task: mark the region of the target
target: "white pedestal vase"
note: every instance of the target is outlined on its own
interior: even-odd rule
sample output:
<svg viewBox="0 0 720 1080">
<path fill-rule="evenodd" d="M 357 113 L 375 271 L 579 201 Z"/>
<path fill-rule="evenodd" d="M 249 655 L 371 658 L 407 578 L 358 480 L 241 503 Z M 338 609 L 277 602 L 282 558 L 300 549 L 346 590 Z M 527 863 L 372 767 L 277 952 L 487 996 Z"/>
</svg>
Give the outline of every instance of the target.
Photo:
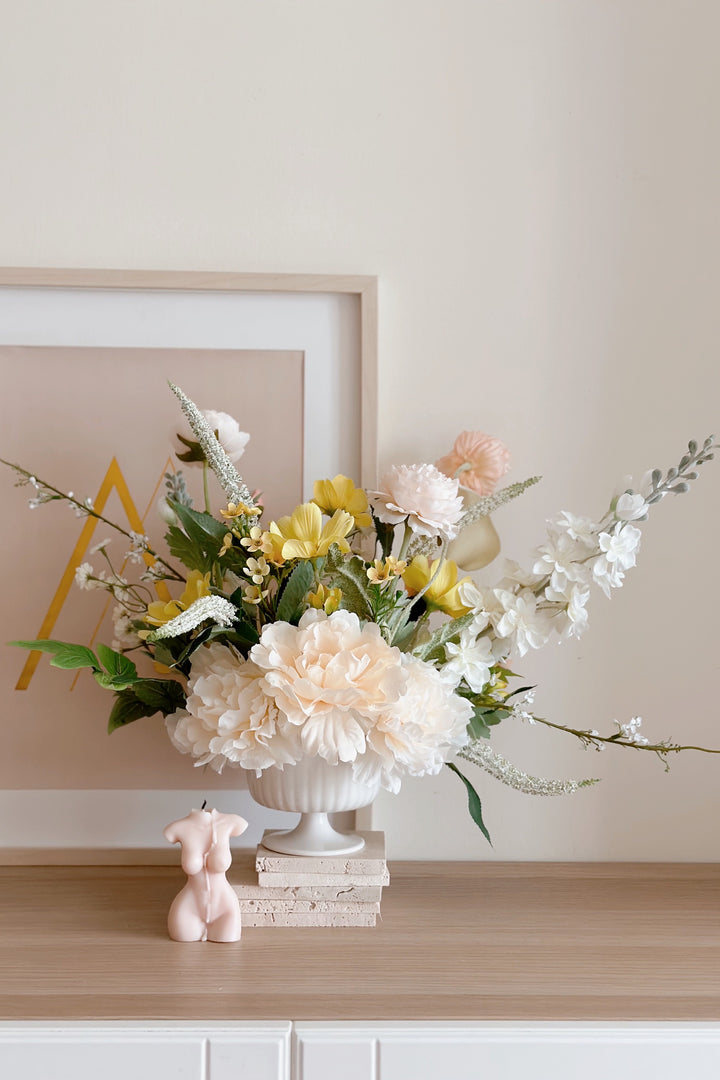
<svg viewBox="0 0 720 1080">
<path fill-rule="evenodd" d="M 259 777 L 248 771 L 248 787 L 253 799 L 261 805 L 274 809 L 301 814 L 300 822 L 294 829 L 267 834 L 263 840 L 263 845 L 279 853 L 310 856 L 351 854 L 362 849 L 365 841 L 359 835 L 339 833 L 329 822 L 328 813 L 353 810 L 370 804 L 378 794 L 380 784 L 368 785 L 354 780 L 351 764 L 343 763 L 332 765 L 321 757 L 304 757 L 297 764 L 265 769 Z"/>
</svg>

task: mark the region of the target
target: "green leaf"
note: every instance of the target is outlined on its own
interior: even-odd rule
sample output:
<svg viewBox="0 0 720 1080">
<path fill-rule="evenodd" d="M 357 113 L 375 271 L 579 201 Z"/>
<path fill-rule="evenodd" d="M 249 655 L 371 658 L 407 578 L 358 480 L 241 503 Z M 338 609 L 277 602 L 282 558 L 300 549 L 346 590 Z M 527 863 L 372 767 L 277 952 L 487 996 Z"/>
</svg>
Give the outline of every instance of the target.
<svg viewBox="0 0 720 1080">
<path fill-rule="evenodd" d="M 466 788 L 468 796 L 468 809 L 473 821 L 477 824 L 490 846 L 493 846 L 489 833 L 483 821 L 481 801 L 471 782 L 467 779 L 453 763 L 446 763 L 449 769 L 455 773 L 462 781 Z"/>
<path fill-rule="evenodd" d="M 314 581 L 314 571 L 311 561 L 302 560 L 295 568 L 290 575 L 280 597 L 276 613 L 276 620 L 296 623 L 302 613 L 303 602 Z"/>
<path fill-rule="evenodd" d="M 387 559 L 391 552 L 395 534 L 395 527 L 388 523 L 382 522 L 376 517 L 375 513 L 371 510 L 373 522 L 378 541 L 380 545 L 383 559 Z"/>
<path fill-rule="evenodd" d="M 115 702 L 111 711 L 108 723 L 108 733 L 112 735 L 112 732 L 140 718 L 153 715 L 156 710 L 151 708 L 136 697 L 132 689 L 126 689 L 117 693 Z"/>
<path fill-rule="evenodd" d="M 209 514 L 194 510 L 174 500 L 168 500 L 171 507 L 175 512 L 188 535 L 199 541 L 204 536 L 222 543 L 224 537 L 228 530 L 227 524 L 220 522 Z"/>
<path fill-rule="evenodd" d="M 153 710 L 148 715 L 158 711 L 168 716 L 184 705 L 186 698 L 182 685 L 174 680 L 145 679 L 135 683 L 128 692 L 132 692 L 138 700 Z"/>
<path fill-rule="evenodd" d="M 46 639 L 24 640 L 13 641 L 8 644 L 20 647 L 52 654 L 51 665 L 63 669 L 75 669 L 85 667 L 100 669 L 99 661 L 92 650 L 86 646 Z"/>
<path fill-rule="evenodd" d="M 105 670 L 112 676 L 126 679 L 130 682 L 137 678 L 137 670 L 136 666 L 129 658 L 122 654 L 101 643 L 97 647 L 97 654 Z"/>
<path fill-rule="evenodd" d="M 170 553 L 179 560 L 190 570 L 198 570 L 203 574 L 212 569 L 214 559 L 208 554 L 204 545 L 199 544 L 187 535 L 183 530 L 176 526 L 170 526 L 165 536 Z"/>
<path fill-rule="evenodd" d="M 342 607 L 355 613 L 362 619 L 372 620 L 373 610 L 365 564 L 359 557 L 353 557 L 346 561 L 337 545 L 333 544 L 328 553 L 325 569 L 333 585 L 340 588 L 342 592 Z"/>
<path fill-rule="evenodd" d="M 444 646 L 450 641 L 459 637 L 463 629 L 471 623 L 475 617 L 472 612 L 444 623 L 436 630 L 427 641 L 422 643 L 412 650 L 412 654 L 422 660 L 439 659 L 444 659 Z"/>
</svg>

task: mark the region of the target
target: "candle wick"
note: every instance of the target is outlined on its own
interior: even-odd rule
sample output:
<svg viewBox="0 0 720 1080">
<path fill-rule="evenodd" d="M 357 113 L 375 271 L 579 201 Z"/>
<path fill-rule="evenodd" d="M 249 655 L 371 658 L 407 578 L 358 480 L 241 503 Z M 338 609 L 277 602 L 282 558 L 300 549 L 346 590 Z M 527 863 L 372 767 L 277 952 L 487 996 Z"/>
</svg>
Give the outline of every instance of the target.
<svg viewBox="0 0 720 1080">
<path fill-rule="evenodd" d="M 205 799 L 202 804 L 201 809 L 201 810 L 205 810 L 205 808 L 207 804 L 207 799 Z"/>
</svg>

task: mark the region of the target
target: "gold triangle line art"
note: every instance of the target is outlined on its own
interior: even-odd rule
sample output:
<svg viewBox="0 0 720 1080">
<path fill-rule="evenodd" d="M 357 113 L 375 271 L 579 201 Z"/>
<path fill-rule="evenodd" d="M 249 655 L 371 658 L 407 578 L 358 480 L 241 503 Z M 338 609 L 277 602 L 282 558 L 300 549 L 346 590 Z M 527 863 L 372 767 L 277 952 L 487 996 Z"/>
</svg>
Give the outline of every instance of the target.
<svg viewBox="0 0 720 1080">
<path fill-rule="evenodd" d="M 166 472 L 170 471 L 174 473 L 175 471 L 171 458 L 168 457 L 142 516 L 142 522 L 146 520 L 151 509 L 154 504 Z M 92 647 L 94 643 L 110 606 L 111 598 L 109 595 L 87 644 Z M 169 594 L 165 586 L 162 595 L 159 586 L 159 582 L 154 584 L 159 598 L 167 601 Z M 70 691 L 74 691 L 83 669 L 78 669 L 75 674 L 70 687 Z M 128 560 L 125 559 L 118 572 L 122 575 Z"/>
<path fill-rule="evenodd" d="M 75 573 L 89 545 L 98 522 L 97 518 L 89 516 L 86 521 L 37 635 L 38 640 L 48 638 L 61 611 L 74 580 Z M 116 490 L 132 530 L 142 534 L 144 528 L 117 460 L 113 456 L 94 503 L 94 509 L 101 514 L 112 491 Z M 15 689 L 20 690 L 27 689 L 42 655 L 41 651 L 33 650 L 28 656 Z M 164 582 L 157 582 L 156 587 L 159 598 L 168 602 L 171 598 Z M 152 566 L 156 560 L 147 551 L 143 556 L 147 566 Z"/>
</svg>

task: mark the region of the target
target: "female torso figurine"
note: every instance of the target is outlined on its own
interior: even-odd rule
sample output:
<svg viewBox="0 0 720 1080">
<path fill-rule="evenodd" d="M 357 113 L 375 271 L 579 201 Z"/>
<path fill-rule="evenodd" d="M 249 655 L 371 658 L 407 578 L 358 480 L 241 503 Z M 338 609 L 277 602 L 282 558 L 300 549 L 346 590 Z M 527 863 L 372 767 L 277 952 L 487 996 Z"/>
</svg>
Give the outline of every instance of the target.
<svg viewBox="0 0 720 1080">
<path fill-rule="evenodd" d="M 163 835 L 171 843 L 181 843 L 181 865 L 188 877 L 186 885 L 174 899 L 168 915 L 168 933 L 173 940 L 186 942 L 207 940 L 219 942 L 238 941 L 241 935 L 241 917 L 238 898 L 224 875 L 231 864 L 230 837 L 242 834 L 247 827 L 247 822 L 237 815 L 220 813 L 216 810 L 194 809 L 189 815 L 167 826 Z"/>
</svg>

